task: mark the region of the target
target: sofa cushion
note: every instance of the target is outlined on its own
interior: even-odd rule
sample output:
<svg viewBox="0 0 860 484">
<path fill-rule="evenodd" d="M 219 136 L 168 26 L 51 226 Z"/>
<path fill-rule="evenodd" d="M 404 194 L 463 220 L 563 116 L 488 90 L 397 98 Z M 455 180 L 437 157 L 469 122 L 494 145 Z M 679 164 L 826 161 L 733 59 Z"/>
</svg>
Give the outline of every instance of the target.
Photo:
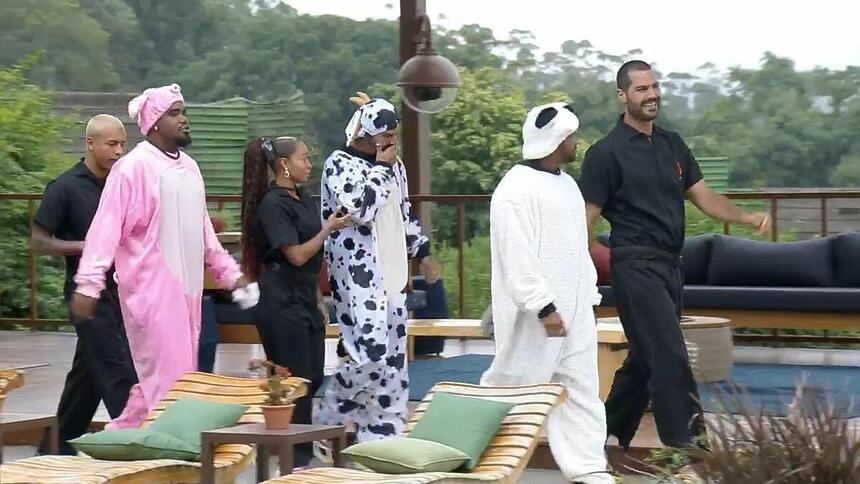
<svg viewBox="0 0 860 484">
<path fill-rule="evenodd" d="M 610 278 L 610 265 L 611 253 L 609 248 L 601 243 L 596 243 L 591 246 L 589 250 L 592 261 L 595 266 L 597 274 L 597 284 L 602 285 L 609 284 Z"/>
<path fill-rule="evenodd" d="M 608 285 L 598 285 L 598 291 L 601 296 L 601 302 L 599 306 L 608 307 L 615 307 L 616 305 L 615 301 L 614 294 L 612 287 Z"/>
<path fill-rule="evenodd" d="M 720 235 L 714 235 L 707 281 L 709 285 L 730 286 L 812 287 L 831 287 L 833 280 L 831 240 L 821 239 L 782 243 L 762 242 Z"/>
<path fill-rule="evenodd" d="M 860 312 L 860 289 L 852 288 L 812 288 L 790 287 L 754 287 L 732 286 L 686 286 L 684 292 L 684 301 L 685 311 L 710 308 L 725 309 L 738 309 L 792 311 L 847 312 Z"/>
<path fill-rule="evenodd" d="M 779 311 L 838 312 L 860 312 L 860 288 L 828 288 L 768 287 L 686 285 L 683 293 L 684 311 L 694 313 L 698 309 L 775 310 Z M 598 288 L 603 298 L 600 306 L 615 307 L 615 301 L 612 287 L 602 286 Z"/>
<path fill-rule="evenodd" d="M 856 232 L 847 232 L 832 238 L 832 242 L 834 271 L 834 285 L 837 287 L 860 287 L 860 233 Z"/>
<path fill-rule="evenodd" d="M 708 267 L 711 255 L 711 251 L 713 234 L 702 234 L 685 239 L 682 251 L 682 262 L 683 278 L 684 284 L 706 284 L 708 275 Z"/>
<path fill-rule="evenodd" d="M 610 233 L 608 232 L 602 232 L 604 233 L 597 234 L 595 237 L 598 242 L 603 245 L 607 247 L 611 247 L 610 242 Z"/>
</svg>

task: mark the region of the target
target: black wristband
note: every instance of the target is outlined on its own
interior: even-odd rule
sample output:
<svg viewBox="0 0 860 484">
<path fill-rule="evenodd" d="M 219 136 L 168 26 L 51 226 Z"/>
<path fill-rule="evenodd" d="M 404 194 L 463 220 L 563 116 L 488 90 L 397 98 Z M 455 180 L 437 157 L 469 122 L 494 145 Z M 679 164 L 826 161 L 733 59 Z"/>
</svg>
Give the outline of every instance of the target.
<svg viewBox="0 0 860 484">
<path fill-rule="evenodd" d="M 539 319 L 543 319 L 555 312 L 557 311 L 557 309 L 553 303 L 551 303 L 546 306 L 538 313 L 538 317 Z"/>
</svg>

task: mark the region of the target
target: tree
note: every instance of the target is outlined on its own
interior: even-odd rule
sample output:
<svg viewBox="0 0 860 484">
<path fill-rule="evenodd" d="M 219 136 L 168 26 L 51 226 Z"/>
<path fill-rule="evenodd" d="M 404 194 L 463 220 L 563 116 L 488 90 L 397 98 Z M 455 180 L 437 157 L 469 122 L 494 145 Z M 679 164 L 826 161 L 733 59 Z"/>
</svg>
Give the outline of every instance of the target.
<svg viewBox="0 0 860 484">
<path fill-rule="evenodd" d="M 841 158 L 840 162 L 835 169 L 831 178 L 833 185 L 837 187 L 841 187 L 860 188 L 860 154 L 846 155 Z"/>
<path fill-rule="evenodd" d="M 521 159 L 521 126 L 526 113 L 522 91 L 498 69 L 485 68 L 472 72 L 460 68 L 462 86 L 456 99 L 452 105 L 432 118 L 433 139 L 432 165 L 433 191 L 439 193 L 464 194 L 490 193 L 507 170 Z"/>
<path fill-rule="evenodd" d="M 365 90 L 377 82 L 393 84 L 397 71 L 397 28 L 395 22 L 384 20 L 354 21 L 343 17 L 298 15 L 292 8 L 282 5 L 266 10 L 262 9 L 244 22 L 237 38 L 222 50 L 214 51 L 189 64 L 178 77 L 193 100 L 208 101 L 236 96 L 260 100 L 271 100 L 288 96 L 299 90 L 305 93 L 304 101 L 312 115 L 309 120 L 323 156 L 344 144 L 343 130 L 352 112 L 352 106 L 348 99 L 356 90 Z"/>
<path fill-rule="evenodd" d="M 154 43 L 145 37 L 141 28 L 134 10 L 123 0 L 80 0 L 79 3 L 84 12 L 99 23 L 101 27 L 109 36 L 109 52 L 113 70 L 118 73 L 124 90 L 135 91 L 142 89 L 146 85 L 150 72 L 161 65 L 156 56 Z"/>
<path fill-rule="evenodd" d="M 797 72 L 792 61 L 769 53 L 763 56 L 761 69 L 731 69 L 728 76 L 730 95 L 711 102 L 703 112 L 693 117 L 694 134 L 711 147 L 718 145 L 732 160 L 730 182 L 733 186 L 816 187 L 829 186 L 837 164 L 852 153 L 860 153 L 852 131 L 860 127 L 852 116 L 853 99 L 860 95 L 857 84 L 851 85 L 848 81 L 857 72 L 856 67 L 836 72 L 820 69 L 810 72 Z"/>
<path fill-rule="evenodd" d="M 507 170 L 521 159 L 521 126 L 526 113 L 522 90 L 501 70 L 490 68 L 483 68 L 473 72 L 464 69 L 460 70 L 462 85 L 458 95 L 452 105 L 432 118 L 432 140 L 431 167 L 432 187 L 433 193 L 458 194 L 487 194 L 491 192 Z M 435 227 L 437 239 L 456 241 L 456 207 L 441 205 L 435 215 Z M 476 233 L 485 233 L 488 228 L 488 211 L 475 207 L 468 210 L 467 238 Z"/>
<path fill-rule="evenodd" d="M 39 52 L 43 54 L 31 67 L 30 78 L 44 87 L 60 90 L 111 90 L 119 86 L 119 77 L 111 64 L 108 33 L 103 30 L 97 21 L 85 13 L 76 3 L 65 0 L 0 0 L 0 46 L 0 66 L 12 66 L 26 56 Z"/>
<path fill-rule="evenodd" d="M 30 57 L 19 66 L 0 70 L 0 141 L 0 169 L 5 174 L 0 179 L 0 191 L 22 193 L 41 192 L 47 180 L 62 169 L 63 161 L 56 149 L 64 143 L 60 132 L 70 125 L 69 121 L 51 114 L 51 99 L 48 93 L 40 88 L 28 83 L 25 76 L 29 68 L 37 62 L 37 57 Z M 0 217 L 0 279 L 3 283 L 0 298 L 3 317 L 25 316 L 29 310 L 27 257 L 29 232 L 27 203 L 5 202 Z M 44 258 L 40 265 L 40 316 L 57 318 L 63 316 L 62 303 L 62 262 L 56 259 Z"/>
<path fill-rule="evenodd" d="M 442 26 L 434 26 L 434 48 L 458 66 L 471 70 L 489 67 L 501 68 L 505 64 L 505 59 L 493 51 L 502 47 L 504 43 L 496 39 L 490 29 L 476 24 L 468 24 L 450 31 Z"/>
<path fill-rule="evenodd" d="M 140 45 L 130 47 L 135 57 L 125 60 L 143 64 L 140 74 L 144 79 L 144 84 L 166 84 L 175 81 L 177 75 L 188 64 L 211 52 L 215 52 L 224 48 L 237 38 L 250 12 L 250 2 L 237 0 L 184 0 L 180 3 L 169 0 L 124 0 L 134 13 L 143 41 Z M 142 80 L 134 78 L 126 81 L 138 83 Z"/>
</svg>

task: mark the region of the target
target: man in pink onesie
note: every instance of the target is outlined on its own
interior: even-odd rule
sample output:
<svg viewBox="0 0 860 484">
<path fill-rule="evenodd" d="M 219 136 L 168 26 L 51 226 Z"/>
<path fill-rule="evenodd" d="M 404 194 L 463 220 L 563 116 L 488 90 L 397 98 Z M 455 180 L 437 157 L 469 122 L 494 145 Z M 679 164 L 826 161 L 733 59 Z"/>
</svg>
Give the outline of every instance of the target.
<svg viewBox="0 0 860 484">
<path fill-rule="evenodd" d="M 115 263 L 120 302 L 134 364 L 140 382 L 131 388 L 128 402 L 121 415 L 110 423 L 110 428 L 134 428 L 140 425 L 154 406 L 184 373 L 196 370 L 205 264 L 219 286 L 230 289 L 245 287 L 248 283 L 235 260 L 224 250 L 217 239 L 206 208 L 204 185 L 197 163 L 180 149 L 191 142 L 183 98 L 178 84 L 148 89 L 129 103 L 129 113 L 147 138 L 116 163 L 106 181 L 97 212 L 89 229 L 75 280 L 77 288 L 71 302 L 71 310 L 78 317 L 91 317 L 98 297 L 105 284 L 105 272 Z"/>
</svg>

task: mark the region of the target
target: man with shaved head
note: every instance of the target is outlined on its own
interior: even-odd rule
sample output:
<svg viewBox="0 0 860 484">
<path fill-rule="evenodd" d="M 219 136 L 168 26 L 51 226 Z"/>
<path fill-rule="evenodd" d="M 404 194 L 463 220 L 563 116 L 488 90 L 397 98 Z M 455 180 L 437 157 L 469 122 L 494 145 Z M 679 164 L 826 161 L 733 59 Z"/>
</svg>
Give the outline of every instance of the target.
<svg viewBox="0 0 860 484">
<path fill-rule="evenodd" d="M 67 376 L 57 412 L 59 425 L 60 453 L 75 455 L 67 441 L 85 433 L 102 399 L 112 419 L 118 417 L 127 403 L 130 389 L 137 381 L 129 350 L 118 300 L 116 284 L 112 275 L 107 278 L 108 283 L 100 295 L 94 315 L 89 318 L 70 317 L 78 337 L 71 369 Z M 90 119 L 86 127 L 86 153 L 80 162 L 48 184 L 33 225 L 30 244 L 35 253 L 65 256 L 66 268 L 64 295 L 67 302 L 75 288 L 73 278 L 77 270 L 86 235 L 98 207 L 105 181 L 112 166 L 123 155 L 126 135 L 123 123 L 113 115 L 99 114 Z"/>
</svg>

